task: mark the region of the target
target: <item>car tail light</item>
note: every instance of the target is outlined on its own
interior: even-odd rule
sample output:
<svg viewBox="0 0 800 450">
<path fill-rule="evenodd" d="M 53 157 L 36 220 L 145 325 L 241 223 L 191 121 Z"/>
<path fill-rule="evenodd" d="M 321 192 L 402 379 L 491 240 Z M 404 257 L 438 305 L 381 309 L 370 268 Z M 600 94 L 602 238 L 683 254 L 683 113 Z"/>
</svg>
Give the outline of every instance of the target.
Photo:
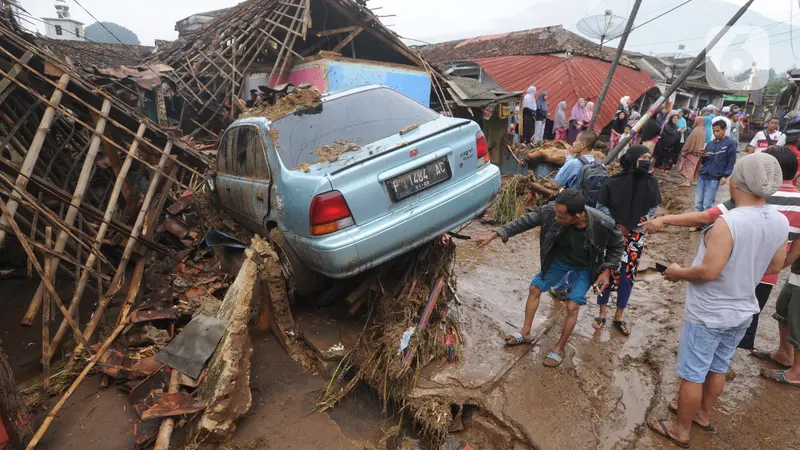
<svg viewBox="0 0 800 450">
<path fill-rule="evenodd" d="M 480 167 L 484 165 L 490 161 L 488 148 L 488 144 L 485 135 L 481 130 L 476 133 L 476 146 L 477 150 L 478 166 Z"/>
<path fill-rule="evenodd" d="M 346 201 L 339 191 L 331 191 L 316 196 L 311 203 L 310 214 L 310 222 L 311 234 L 315 236 L 328 234 L 351 226 L 355 224 Z"/>
</svg>

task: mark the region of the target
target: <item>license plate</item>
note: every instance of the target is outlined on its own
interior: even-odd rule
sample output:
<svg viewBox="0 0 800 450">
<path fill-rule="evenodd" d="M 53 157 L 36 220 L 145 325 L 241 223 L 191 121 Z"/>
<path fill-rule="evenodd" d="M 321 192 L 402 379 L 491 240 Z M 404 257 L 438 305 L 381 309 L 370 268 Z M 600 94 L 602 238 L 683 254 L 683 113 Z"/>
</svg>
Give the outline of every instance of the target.
<svg viewBox="0 0 800 450">
<path fill-rule="evenodd" d="M 435 185 L 448 180 L 451 178 L 450 168 L 446 156 L 426 165 L 389 180 L 386 182 L 388 190 L 393 201 L 397 202 Z"/>
</svg>

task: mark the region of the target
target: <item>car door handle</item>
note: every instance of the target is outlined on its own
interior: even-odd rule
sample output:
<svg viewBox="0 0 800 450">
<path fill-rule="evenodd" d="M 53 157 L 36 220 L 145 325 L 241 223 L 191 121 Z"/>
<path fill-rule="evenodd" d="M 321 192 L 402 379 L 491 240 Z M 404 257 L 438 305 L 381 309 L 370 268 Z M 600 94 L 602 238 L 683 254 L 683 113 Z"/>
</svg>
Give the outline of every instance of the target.
<svg viewBox="0 0 800 450">
<path fill-rule="evenodd" d="M 256 199 L 263 202 L 264 200 L 265 202 L 265 196 L 263 192 L 256 192 Z"/>
</svg>

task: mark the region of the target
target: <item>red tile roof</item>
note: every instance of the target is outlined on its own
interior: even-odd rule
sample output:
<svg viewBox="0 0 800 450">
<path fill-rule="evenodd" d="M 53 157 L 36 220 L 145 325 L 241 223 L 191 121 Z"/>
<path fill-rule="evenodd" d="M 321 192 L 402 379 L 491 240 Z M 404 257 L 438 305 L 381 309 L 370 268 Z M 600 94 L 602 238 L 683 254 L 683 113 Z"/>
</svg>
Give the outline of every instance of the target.
<svg viewBox="0 0 800 450">
<path fill-rule="evenodd" d="M 490 77 L 508 92 L 525 91 L 532 85 L 537 87 L 537 95 L 543 91 L 548 92 L 548 108 L 551 119 L 554 118 L 557 105 L 562 101 L 567 101 L 567 116 L 579 98 L 584 98 L 588 101 L 596 101 L 601 91 L 610 66 L 608 62 L 580 56 L 564 57 L 549 55 L 534 55 L 530 56 L 511 56 L 474 59 Z M 655 85 L 649 73 L 626 67 L 618 66 L 595 127 L 598 132 L 612 120 L 620 99 L 626 94 L 635 100 Z"/>
</svg>

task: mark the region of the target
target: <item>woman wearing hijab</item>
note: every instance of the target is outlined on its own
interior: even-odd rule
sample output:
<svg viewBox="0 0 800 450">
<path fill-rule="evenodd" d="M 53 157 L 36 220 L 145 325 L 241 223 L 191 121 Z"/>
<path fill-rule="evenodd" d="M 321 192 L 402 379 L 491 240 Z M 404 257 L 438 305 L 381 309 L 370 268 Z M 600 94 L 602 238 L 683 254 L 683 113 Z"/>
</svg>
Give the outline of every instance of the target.
<svg viewBox="0 0 800 450">
<path fill-rule="evenodd" d="M 643 125 L 639 133 L 640 143 L 646 147 L 653 155 L 657 144 L 660 138 L 661 128 L 654 119 L 648 119 Z"/>
<path fill-rule="evenodd" d="M 699 117 L 695 120 L 693 129 L 681 151 L 679 169 L 679 173 L 687 180 L 679 186 L 683 187 L 689 187 L 694 180 L 697 167 L 701 156 L 705 154 L 705 117 Z"/>
<path fill-rule="evenodd" d="M 555 142 L 567 140 L 567 128 L 569 124 L 566 117 L 566 108 L 567 104 L 566 101 L 563 101 L 558 104 L 557 108 L 553 127 L 555 135 Z"/>
<path fill-rule="evenodd" d="M 644 229 L 639 224 L 654 217 L 661 200 L 658 182 L 651 173 L 651 153 L 645 146 L 637 145 L 632 147 L 619 159 L 623 172 L 608 178 L 601 190 L 598 197 L 597 209 L 613 218 L 626 240 L 625 252 L 619 268 L 611 274 L 609 288 L 598 296 L 597 302 L 600 307 L 599 316 L 594 319 L 593 327 L 600 329 L 606 325 L 607 307 L 611 291 L 617 291 L 617 307 L 613 323 L 614 328 L 627 337 L 630 333 L 630 329 L 623 316 L 631 295 L 645 243 Z"/>
<path fill-rule="evenodd" d="M 537 144 L 543 140 L 548 113 L 547 110 L 547 92 L 542 92 L 537 99 L 537 107 L 535 115 L 536 122 L 535 123 L 535 134 L 533 143 Z"/>
<path fill-rule="evenodd" d="M 677 124 L 680 135 L 680 142 L 681 146 L 685 141 L 685 137 L 689 135 L 686 131 L 688 127 L 685 110 L 680 109 L 677 113 L 679 118 Z"/>
<path fill-rule="evenodd" d="M 586 124 L 584 128 L 584 129 L 588 128 L 588 125 L 594 115 L 595 102 L 588 102 L 586 105 L 586 116 L 585 120 Z"/>
<path fill-rule="evenodd" d="M 535 125 L 536 97 L 536 87 L 530 86 L 528 89 L 526 94 L 523 99 L 523 124 L 522 144 L 526 145 L 530 143 L 535 131 Z"/>
<path fill-rule="evenodd" d="M 617 111 L 623 111 L 627 114 L 630 115 L 631 111 L 630 104 L 631 99 L 630 96 L 625 96 L 620 99 L 620 104 Z"/>
<path fill-rule="evenodd" d="M 714 106 L 709 106 L 705 109 L 704 114 L 706 119 L 705 122 L 705 142 L 707 143 L 714 139 L 713 134 L 712 124 L 713 120 L 716 116 Z"/>
<path fill-rule="evenodd" d="M 620 141 L 621 137 L 625 132 L 625 128 L 629 126 L 626 112 L 622 110 L 619 110 L 614 120 L 612 120 L 611 128 L 610 145 L 611 149 L 615 148 Z"/>
<path fill-rule="evenodd" d="M 655 156 L 656 168 L 663 170 L 667 172 L 676 164 L 680 151 L 680 133 L 678 127 L 678 116 L 677 111 L 672 111 L 668 117 L 661 131 L 661 136 L 656 148 Z"/>
<path fill-rule="evenodd" d="M 585 107 L 587 106 L 584 98 L 579 98 L 577 102 L 571 111 L 567 138 L 567 142 L 571 145 L 575 142 L 579 133 L 583 130 L 587 123 Z"/>
</svg>

